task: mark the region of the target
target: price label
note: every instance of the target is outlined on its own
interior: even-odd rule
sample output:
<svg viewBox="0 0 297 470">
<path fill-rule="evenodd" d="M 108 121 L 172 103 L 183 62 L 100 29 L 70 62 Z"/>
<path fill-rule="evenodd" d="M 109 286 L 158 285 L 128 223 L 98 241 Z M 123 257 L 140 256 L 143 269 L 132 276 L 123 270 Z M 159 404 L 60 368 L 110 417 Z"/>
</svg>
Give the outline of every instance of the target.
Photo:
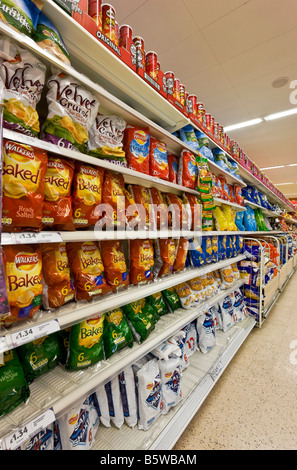
<svg viewBox="0 0 297 470">
<path fill-rule="evenodd" d="M 213 380 L 215 382 L 221 373 L 223 369 L 223 364 L 220 359 L 212 368 L 209 372 L 210 375 Z"/>
<path fill-rule="evenodd" d="M 5 440 L 6 450 L 14 450 L 16 449 L 27 441 L 41 430 L 50 424 L 55 421 L 55 415 L 53 410 L 49 409 L 34 419 L 24 426 L 18 429 Z"/>
<path fill-rule="evenodd" d="M 0 354 L 8 350 L 8 348 L 7 341 L 5 336 L 1 337 L 0 338 Z"/>
<path fill-rule="evenodd" d="M 27 232 L 23 233 L 18 233 L 14 234 L 15 236 L 16 243 L 24 244 L 29 243 L 59 243 L 63 241 L 61 234 L 58 232 L 37 232 L 39 233 L 31 232 Z"/>
<path fill-rule="evenodd" d="M 57 319 L 49 322 L 43 323 L 39 325 L 26 328 L 15 333 L 11 333 L 11 337 L 12 341 L 14 347 L 18 347 L 23 344 L 30 342 L 42 337 L 53 333 L 60 330 L 60 327 Z"/>
<path fill-rule="evenodd" d="M 7 245 L 11 245 L 16 243 L 15 234 L 11 233 L 7 233 L 5 232 L 1 234 L 1 244 L 2 246 Z"/>
</svg>

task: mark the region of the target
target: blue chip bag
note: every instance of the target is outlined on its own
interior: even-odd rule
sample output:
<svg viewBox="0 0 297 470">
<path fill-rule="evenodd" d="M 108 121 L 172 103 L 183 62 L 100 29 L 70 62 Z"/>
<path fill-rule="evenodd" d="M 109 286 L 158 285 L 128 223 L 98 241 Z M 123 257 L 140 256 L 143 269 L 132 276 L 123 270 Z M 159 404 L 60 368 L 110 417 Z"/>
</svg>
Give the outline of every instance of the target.
<svg viewBox="0 0 297 470">
<path fill-rule="evenodd" d="M 201 244 L 199 239 L 197 238 L 193 238 L 195 239 L 189 240 L 189 248 L 188 252 L 189 262 L 190 265 L 196 268 L 198 268 L 201 266 L 205 265 L 206 261 L 204 252 L 203 252 Z"/>
<path fill-rule="evenodd" d="M 39 8 L 30 0 L 20 0 L 16 1 L 6 0 L 1 0 L 1 11 L 0 20 L 8 24 L 15 29 L 28 36 L 32 37 L 36 29 L 39 16 L 40 12 Z"/>
<path fill-rule="evenodd" d="M 199 149 L 199 145 L 196 137 L 195 132 L 192 126 L 190 125 L 188 125 L 180 129 L 180 139 L 190 147 L 194 150 L 198 151 Z"/>
</svg>

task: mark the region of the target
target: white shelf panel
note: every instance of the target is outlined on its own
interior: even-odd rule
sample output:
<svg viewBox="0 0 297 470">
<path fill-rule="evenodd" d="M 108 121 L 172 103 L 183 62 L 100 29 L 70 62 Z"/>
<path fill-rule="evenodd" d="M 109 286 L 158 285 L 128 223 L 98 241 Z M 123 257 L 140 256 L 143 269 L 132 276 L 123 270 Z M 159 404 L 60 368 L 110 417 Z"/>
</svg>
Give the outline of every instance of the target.
<svg viewBox="0 0 297 470">
<path fill-rule="evenodd" d="M 236 203 L 233 203 L 231 202 L 220 198 L 214 197 L 214 202 L 215 202 L 217 206 L 227 205 L 232 207 L 236 212 L 241 212 L 246 211 L 246 209 L 245 207 L 240 205 Z"/>
<path fill-rule="evenodd" d="M 28 403 L 21 405 L 13 411 L 0 419 L 0 439 L 4 440 L 7 435 L 14 431 L 50 408 L 53 409 L 55 417 L 59 418 L 76 402 L 96 390 L 98 386 L 102 385 L 118 374 L 127 366 L 135 362 L 189 323 L 218 302 L 235 289 L 242 285 L 244 281 L 239 281 L 230 289 L 222 290 L 216 295 L 189 310 L 181 309 L 160 318 L 150 336 L 141 344 L 134 343 L 133 348 L 125 348 L 112 356 L 107 360 L 81 371 L 67 371 L 63 366 L 59 366 L 35 380 L 30 386 L 31 395 Z M 28 413 L 28 405 L 31 406 Z"/>
</svg>

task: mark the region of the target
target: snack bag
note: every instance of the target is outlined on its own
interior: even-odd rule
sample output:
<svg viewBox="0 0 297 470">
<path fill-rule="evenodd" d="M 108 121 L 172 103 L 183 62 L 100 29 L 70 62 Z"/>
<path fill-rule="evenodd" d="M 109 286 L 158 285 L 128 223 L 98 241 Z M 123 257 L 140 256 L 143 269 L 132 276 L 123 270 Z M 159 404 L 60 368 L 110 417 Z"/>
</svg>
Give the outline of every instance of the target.
<svg viewBox="0 0 297 470">
<path fill-rule="evenodd" d="M 172 239 L 156 239 L 154 245 L 155 249 L 154 250 L 155 254 L 154 269 L 154 276 L 160 278 L 171 273 L 172 273 L 175 259 L 175 250 L 176 252 L 175 241 Z"/>
<path fill-rule="evenodd" d="M 47 82 L 48 90 L 47 95 L 48 111 L 46 120 L 43 126 L 43 134 L 42 139 L 62 147 L 77 150 L 83 153 L 87 153 L 87 148 L 89 137 L 89 131 L 97 115 L 99 103 L 95 96 L 82 86 L 79 82 L 63 73 L 60 73 L 51 77 Z"/>
<path fill-rule="evenodd" d="M 160 317 L 168 313 L 168 309 L 165 302 L 163 295 L 162 297 L 162 292 L 158 292 L 158 293 L 153 294 L 146 298 L 146 300 L 156 311 L 158 317 Z"/>
<path fill-rule="evenodd" d="M 116 428 L 120 429 L 124 423 L 124 416 L 122 403 L 120 390 L 119 377 L 115 375 L 112 380 L 108 382 L 104 385 L 105 391 L 107 397 L 110 420 Z"/>
<path fill-rule="evenodd" d="M 42 227 L 43 204 L 44 198 L 44 180 L 46 172 L 48 159 L 46 151 L 41 150 L 37 148 L 10 141 L 4 139 L 3 146 L 3 167 L 2 184 L 3 188 L 2 207 L 2 217 L 3 231 L 22 231 L 26 230 L 39 231 Z"/>
<path fill-rule="evenodd" d="M 105 276 L 107 284 L 114 292 L 118 289 L 128 287 L 130 281 L 125 258 L 122 246 L 122 242 L 119 240 L 105 240 L 100 242 L 100 250 L 104 267 Z"/>
<path fill-rule="evenodd" d="M 57 308 L 74 299 L 75 297 L 75 293 L 70 274 L 69 262 L 65 242 L 59 243 L 49 243 L 41 245 L 42 255 L 42 265 L 43 267 L 42 272 L 44 284 L 43 295 L 43 306 L 47 309 Z"/>
<path fill-rule="evenodd" d="M 181 154 L 179 159 L 178 180 L 178 184 L 192 189 L 195 189 L 197 181 L 197 170 L 196 159 L 194 155 L 189 151 L 184 149 Z"/>
<path fill-rule="evenodd" d="M 171 154 L 168 154 L 167 157 L 169 172 L 169 181 L 172 183 L 177 184 L 178 182 L 178 177 L 179 161 L 178 157 L 175 156 Z"/>
<path fill-rule="evenodd" d="M 229 330 L 234 324 L 233 311 L 233 305 L 231 297 L 228 295 L 220 302 L 219 302 L 221 318 L 221 329 L 225 332 Z"/>
<path fill-rule="evenodd" d="M 141 299 L 124 306 L 123 305 L 123 310 L 136 341 L 140 343 L 147 339 L 150 333 L 155 327 L 153 316 L 151 313 L 150 305 L 146 306 L 146 299 Z"/>
<path fill-rule="evenodd" d="M 154 253 L 153 241 L 151 240 L 129 240 L 129 255 L 130 265 L 129 274 L 131 283 L 135 285 L 144 284 L 148 282 L 153 280 Z"/>
<path fill-rule="evenodd" d="M 33 1 L 29 0 L 14 0 L 13 2 L 9 0 L 2 0 L 1 10 L 0 21 L 7 23 L 15 30 L 25 34 L 30 37 L 33 35 L 37 25 L 39 14 L 40 16 L 40 10 L 37 5 Z"/>
<path fill-rule="evenodd" d="M 197 277 L 188 281 L 187 282 L 187 283 L 192 292 L 193 297 L 195 302 L 198 303 L 204 299 L 204 295 L 202 292 L 203 287 L 202 286 L 202 282 L 200 278 L 201 277 Z"/>
<path fill-rule="evenodd" d="M 84 369 L 103 360 L 103 330 L 105 314 L 86 320 L 72 326 L 70 333 L 68 354 L 66 362 L 66 370 L 79 370 Z"/>
<path fill-rule="evenodd" d="M 137 425 L 138 418 L 137 411 L 137 402 L 135 386 L 135 381 L 134 374 L 132 366 L 127 366 L 119 375 L 119 383 L 122 403 L 123 407 L 124 419 L 126 423 L 129 427 L 133 427 Z"/>
<path fill-rule="evenodd" d="M 40 99 L 45 83 L 46 68 L 43 63 L 27 50 L 21 48 L 3 36 L 0 36 L 0 77 L 4 83 L 4 91 L 2 100 L 3 116 L 3 127 L 34 137 L 38 137 L 40 130 L 39 116 L 36 107 Z M 11 5 L 11 11 L 16 11 L 15 5 Z"/>
<path fill-rule="evenodd" d="M 167 145 L 163 142 L 159 141 L 151 136 L 150 139 L 150 175 L 158 177 L 164 180 L 169 180 L 169 170 L 167 156 Z"/>
<path fill-rule="evenodd" d="M 172 229 L 177 230 L 181 229 L 186 230 L 190 230 L 191 225 L 192 221 L 191 213 L 191 209 L 187 199 L 176 195 L 177 194 L 165 193 L 165 200 L 167 204 L 168 210 L 170 214 L 170 218 L 172 227 Z"/>
<path fill-rule="evenodd" d="M 139 206 L 138 211 L 141 221 L 141 225 L 143 229 L 151 230 L 155 230 L 156 226 L 156 219 L 152 203 L 150 191 L 149 189 L 143 186 L 139 185 L 129 185 L 128 189 L 132 196 L 136 204 Z"/>
<path fill-rule="evenodd" d="M 133 347 L 133 336 L 129 326 L 121 308 L 117 308 L 110 311 L 105 314 L 103 338 L 105 358 L 107 359 L 111 356 L 116 352 L 122 349 L 126 346 Z"/>
<path fill-rule="evenodd" d="M 200 203 L 198 199 L 195 195 L 191 194 L 187 194 L 187 199 L 191 209 L 191 222 L 192 220 L 191 229 L 193 231 L 201 231 L 202 227 L 202 208 Z"/>
<path fill-rule="evenodd" d="M 194 129 L 191 125 L 188 125 L 180 129 L 180 136 L 181 140 L 185 143 L 195 151 L 198 151 L 199 149 L 199 143 L 198 143 Z"/>
<path fill-rule="evenodd" d="M 119 174 L 115 174 L 109 171 L 105 171 L 104 175 L 104 179 L 102 195 L 102 204 L 108 205 L 110 209 L 105 212 L 104 218 L 107 230 L 114 227 L 121 228 L 125 228 L 125 184 L 124 180 L 123 175 Z"/>
<path fill-rule="evenodd" d="M 168 288 L 162 291 L 162 294 L 168 307 L 171 313 L 178 309 L 182 307 L 181 302 L 179 297 L 175 291 L 176 290 L 172 287 L 170 288 Z"/>
<path fill-rule="evenodd" d="M 100 114 L 98 113 L 95 120 L 92 125 L 89 132 L 89 139 L 88 146 L 89 154 L 93 156 L 122 166 L 127 167 L 127 162 L 123 145 L 124 131 L 126 127 L 126 123 L 122 118 L 113 115 L 109 116 Z"/>
<path fill-rule="evenodd" d="M 155 215 L 156 222 L 156 226 L 157 230 L 163 230 L 168 229 L 169 223 L 169 219 L 168 208 L 166 203 L 165 198 L 161 192 L 156 188 L 150 188 L 149 193 L 150 191 L 151 201 L 154 206 L 153 211 Z"/>
<path fill-rule="evenodd" d="M 141 220 L 141 214 L 139 214 L 139 211 L 135 201 L 130 191 L 125 186 L 124 190 L 125 200 L 125 213 L 126 229 L 135 229 L 135 227 L 139 225 L 141 226 L 142 221 Z"/>
<path fill-rule="evenodd" d="M 39 311 L 42 301 L 43 286 L 42 281 L 42 257 L 40 245 L 12 245 L 2 247 L 4 268 L 7 292 L 10 309 L 10 316 L 7 317 L 7 320 L 3 319 L 3 323 L 8 325 L 26 319 L 32 318 L 35 313 Z"/>
<path fill-rule="evenodd" d="M 73 223 L 72 204 L 71 191 L 75 165 L 73 161 L 49 155 L 48 158 L 47 169 L 45 177 L 45 184 L 43 210 L 43 216 L 42 221 L 43 229 L 52 228 L 59 230 L 74 230 L 75 228 Z"/>
<path fill-rule="evenodd" d="M 200 350 L 203 354 L 207 354 L 216 344 L 216 334 L 214 322 L 212 313 L 206 312 L 198 317 L 197 322 L 198 345 Z"/>
<path fill-rule="evenodd" d="M 194 268 L 198 268 L 206 263 L 206 257 L 204 252 L 203 251 L 201 242 L 199 238 L 196 238 L 189 240 L 189 255 L 190 263 Z"/>
<path fill-rule="evenodd" d="M 129 168 L 134 170 L 149 175 L 149 166 L 150 160 L 149 156 L 150 144 L 150 137 L 148 128 L 143 129 L 138 127 L 127 126 L 124 132 L 124 149 Z"/>
<path fill-rule="evenodd" d="M 215 206 L 217 207 L 213 210 L 213 216 L 216 230 L 219 231 L 227 231 L 228 227 L 228 221 L 226 220 L 226 216 L 223 210 L 219 206 Z"/>
<path fill-rule="evenodd" d="M 219 269 L 221 270 L 220 271 L 222 282 L 221 289 L 227 289 L 233 285 L 235 278 L 234 280 L 234 275 L 233 271 L 232 266 L 228 266 L 224 268 Z"/>
<path fill-rule="evenodd" d="M 180 358 L 175 356 L 167 359 L 162 359 L 158 361 L 160 371 L 162 387 L 163 404 L 163 408 L 162 410 L 163 414 L 167 414 L 170 409 L 175 406 L 181 401 L 182 397 L 182 390 L 181 385 L 182 373 L 180 361 Z"/>
<path fill-rule="evenodd" d="M 28 343 L 23 344 L 17 348 L 17 352 L 22 365 L 26 380 L 28 384 L 31 384 L 35 378 L 39 377 L 56 367 L 60 363 L 60 359 L 62 355 L 57 334 L 53 333 Z"/>
<path fill-rule="evenodd" d="M 38 19 L 37 27 L 32 39 L 41 47 L 58 58 L 58 59 L 67 64 L 71 64 L 70 63 L 69 51 L 67 49 L 59 32 L 52 22 L 41 12 Z"/>
<path fill-rule="evenodd" d="M 111 292 L 110 288 L 107 284 L 104 275 L 104 269 L 98 243 L 90 241 L 84 242 L 72 242 L 66 244 L 68 257 L 76 291 L 76 301 L 85 300 L 89 301 L 96 296 L 105 294 Z"/>
<path fill-rule="evenodd" d="M 98 221 L 100 217 L 99 208 L 102 201 L 103 180 L 104 176 L 104 170 L 98 167 L 94 167 L 76 162 L 73 180 L 72 207 L 73 211 L 73 221 L 76 228 L 84 228 L 95 225 Z"/>
<path fill-rule="evenodd" d="M 180 300 L 181 304 L 184 309 L 188 309 L 192 307 L 194 305 L 195 299 L 194 295 L 192 295 L 192 291 L 187 282 L 184 282 L 174 287 L 174 289 L 178 296 Z"/>
<path fill-rule="evenodd" d="M 0 417 L 6 415 L 23 403 L 26 403 L 30 396 L 30 388 L 25 378 L 23 369 L 17 354 L 17 349 L 11 349 L 13 350 L 4 351 L 3 356 L 3 363 L 0 364 Z"/>
<path fill-rule="evenodd" d="M 232 207 L 231 206 L 223 205 L 223 211 L 227 224 L 227 231 L 236 231 L 238 230 L 236 225 L 235 222 L 236 213 Z"/>
<path fill-rule="evenodd" d="M 173 267 L 173 272 L 175 272 L 182 271 L 185 267 L 187 257 L 189 248 L 189 240 L 184 238 L 180 238 L 176 243 L 175 259 Z"/>
</svg>

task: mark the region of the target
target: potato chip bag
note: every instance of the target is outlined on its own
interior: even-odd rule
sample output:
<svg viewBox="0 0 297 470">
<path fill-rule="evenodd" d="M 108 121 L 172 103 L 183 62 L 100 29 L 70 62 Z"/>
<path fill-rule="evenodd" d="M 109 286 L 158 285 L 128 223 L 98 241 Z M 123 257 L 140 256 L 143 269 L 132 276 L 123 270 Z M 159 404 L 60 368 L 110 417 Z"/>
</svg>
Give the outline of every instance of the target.
<svg viewBox="0 0 297 470">
<path fill-rule="evenodd" d="M 184 238 L 180 238 L 180 239 L 176 241 L 176 246 L 175 259 L 173 267 L 173 272 L 182 271 L 185 267 L 189 246 L 189 240 Z"/>
<path fill-rule="evenodd" d="M 175 184 L 179 183 L 178 182 L 178 175 L 179 161 L 178 157 L 175 156 L 171 154 L 168 154 L 167 157 L 169 172 L 169 181 Z"/>
<path fill-rule="evenodd" d="M 134 285 L 144 284 L 148 282 L 153 280 L 154 253 L 153 241 L 151 240 L 129 240 L 129 255 L 130 265 L 129 274 L 131 283 Z"/>
<path fill-rule="evenodd" d="M 33 147 L 4 139 L 3 146 L 3 177 L 2 219 L 3 231 L 22 231 L 26 230 L 39 231 L 42 227 L 42 221 L 44 194 L 44 179 L 46 172 L 48 156 L 46 151 Z"/>
<path fill-rule="evenodd" d="M 100 217 L 98 210 L 102 200 L 103 181 L 104 175 L 104 170 L 98 167 L 94 167 L 77 162 L 75 168 L 73 180 L 72 206 L 73 212 L 73 221 L 76 228 L 84 228 L 95 225 Z"/>
<path fill-rule="evenodd" d="M 84 369 L 103 360 L 103 335 L 105 314 L 86 320 L 72 326 L 70 332 L 68 356 L 66 362 L 66 370 L 79 370 Z"/>
<path fill-rule="evenodd" d="M 158 316 L 160 317 L 168 313 L 168 309 L 165 302 L 163 295 L 162 297 L 162 292 L 158 292 L 156 293 L 151 295 L 146 298 L 146 300 L 156 311 Z"/>
<path fill-rule="evenodd" d="M 176 249 L 175 244 L 175 239 L 158 239 L 154 241 L 155 253 L 154 272 L 154 276 L 160 278 L 171 273 L 172 273 L 175 260 L 175 253 Z"/>
<path fill-rule="evenodd" d="M 38 19 L 40 13 L 40 9 L 38 8 L 37 3 L 30 0 L 1 0 L 1 8 L 0 21 L 7 23 L 14 29 L 21 32 L 30 37 L 33 35 L 37 25 Z"/>
<path fill-rule="evenodd" d="M 124 131 L 126 127 L 126 122 L 121 118 L 117 116 L 110 116 L 102 115 L 98 113 L 95 120 L 90 129 L 88 147 L 90 155 L 108 161 L 115 163 L 122 166 L 127 167 L 127 161 L 125 156 L 125 152 L 123 148 L 123 143 Z"/>
<path fill-rule="evenodd" d="M 148 128 L 142 128 L 130 126 L 127 126 L 124 132 L 124 149 L 129 168 L 134 170 L 149 175 L 150 173 L 150 165 L 149 167 L 150 159 L 149 155 L 150 145 L 150 137 Z"/>
<path fill-rule="evenodd" d="M 164 298 L 166 303 L 168 306 L 170 311 L 173 312 L 178 309 L 181 308 L 181 304 L 180 300 L 173 287 L 169 288 L 168 288 L 162 291 L 162 294 Z"/>
<path fill-rule="evenodd" d="M 4 36 L 0 36 L 0 77 L 4 83 L 4 90 L 2 102 L 3 114 L 3 127 L 34 137 L 37 137 L 40 131 L 40 125 L 39 116 L 36 107 L 40 99 L 45 83 L 46 67 L 42 62 L 27 50 L 21 48 Z M 11 5 L 11 10 L 16 11 L 15 5 Z M 1 10 L 3 12 L 3 3 Z"/>
<path fill-rule="evenodd" d="M 103 338 L 105 358 L 107 359 L 111 356 L 116 352 L 122 349 L 126 346 L 133 347 L 133 336 L 131 330 L 123 313 L 122 308 L 117 308 L 110 311 L 105 314 L 105 318 Z"/>
<path fill-rule="evenodd" d="M 156 226 L 156 221 L 154 209 L 152 202 L 150 190 L 144 186 L 138 185 L 129 185 L 128 189 L 132 196 L 136 204 L 140 206 L 138 211 L 141 221 L 141 228 L 149 230 L 155 230 Z"/>
<path fill-rule="evenodd" d="M 164 180 L 169 180 L 169 170 L 167 156 L 167 147 L 166 143 L 160 141 L 151 136 L 150 139 L 150 175 L 158 177 Z"/>
<path fill-rule="evenodd" d="M 26 319 L 32 318 L 34 314 L 39 311 L 42 301 L 43 286 L 42 281 L 42 257 L 40 245 L 12 245 L 2 247 L 4 268 L 6 284 L 11 316 L 8 317 L 4 324 L 11 324 Z"/>
<path fill-rule="evenodd" d="M 181 229 L 186 230 L 190 230 L 192 222 L 192 218 L 191 209 L 187 197 L 169 193 L 164 194 L 165 200 L 167 204 L 168 210 L 170 213 L 170 217 L 172 229 L 177 230 Z"/>
<path fill-rule="evenodd" d="M 123 175 L 113 173 L 109 171 L 105 171 L 104 176 L 103 188 L 102 197 L 102 204 L 109 205 L 108 210 L 103 211 L 105 223 L 105 227 L 109 228 L 115 227 L 120 228 L 125 228 L 125 184 Z"/>
<path fill-rule="evenodd" d="M 43 229 L 55 228 L 57 230 L 74 230 L 75 228 L 73 223 L 72 204 L 71 191 L 75 165 L 73 161 L 51 155 L 49 155 L 48 158 L 47 169 L 45 177 L 45 184 L 43 210 L 43 216 L 42 221 Z"/>
<path fill-rule="evenodd" d="M 174 289 L 178 296 L 180 300 L 181 304 L 183 308 L 187 309 L 192 307 L 195 301 L 195 297 L 192 292 L 192 291 L 187 282 L 184 282 L 176 286 L 174 286 Z"/>
<path fill-rule="evenodd" d="M 226 220 L 227 226 L 227 231 L 238 231 L 238 229 L 235 223 L 236 212 L 235 211 L 231 206 L 223 205 L 222 209 Z"/>
<path fill-rule="evenodd" d="M 105 240 L 100 242 L 100 250 L 104 267 L 105 276 L 107 284 L 114 292 L 119 289 L 128 287 L 130 282 L 124 254 L 122 246 L 122 242 L 119 240 Z"/>
<path fill-rule="evenodd" d="M 161 191 L 156 188 L 150 188 L 149 193 L 150 191 L 151 201 L 154 206 L 153 213 L 154 211 L 156 222 L 156 226 L 157 230 L 164 230 L 168 228 L 169 226 L 169 217 L 168 208 L 166 203 L 165 198 Z"/>
<path fill-rule="evenodd" d="M 43 305 L 45 309 L 57 308 L 74 299 L 75 295 L 73 284 L 71 279 L 69 263 L 65 242 L 59 243 L 50 243 L 41 245 L 43 270 L 42 271 L 44 284 L 43 297 Z"/>
<path fill-rule="evenodd" d="M 94 296 L 103 295 L 111 291 L 110 287 L 107 284 L 104 275 L 104 268 L 98 243 L 90 241 L 83 242 L 75 242 L 67 243 L 66 245 L 68 257 L 70 264 L 70 269 L 73 276 L 75 289 L 76 289 L 76 300 L 85 300 L 90 301 Z"/>
<path fill-rule="evenodd" d="M 53 23 L 41 12 L 38 19 L 36 30 L 33 36 L 33 40 L 42 48 L 46 50 L 58 58 L 58 59 L 67 64 L 70 64 L 69 52 L 65 45 L 63 40 L 59 32 Z"/>
<path fill-rule="evenodd" d="M 97 115 L 99 103 L 95 96 L 77 81 L 72 77 L 68 76 L 63 73 L 59 73 L 49 78 L 47 82 L 48 91 L 47 93 L 48 113 L 43 128 L 42 139 L 62 147 L 77 150 L 86 154 L 88 149 L 89 131 Z"/>
<path fill-rule="evenodd" d="M 141 344 L 149 335 L 151 331 L 155 328 L 155 324 L 150 309 L 144 307 L 151 307 L 148 305 L 146 305 L 146 299 L 141 299 L 124 306 L 123 305 L 123 310 L 135 338 Z"/>
<path fill-rule="evenodd" d="M 191 226 L 191 230 L 194 231 L 201 231 L 202 227 L 202 207 L 199 201 L 198 197 L 193 194 L 187 194 L 187 199 L 191 209 L 191 215 L 192 213 L 191 222 L 192 220 Z"/>
<path fill-rule="evenodd" d="M 136 225 L 141 224 L 141 218 L 139 213 L 134 199 L 130 191 L 125 187 L 124 191 L 125 197 L 125 213 L 126 227 L 129 228 L 134 228 Z"/>
<path fill-rule="evenodd" d="M 179 159 L 178 180 L 178 184 L 192 189 L 196 189 L 197 179 L 197 172 L 196 157 L 188 150 L 184 149 L 181 154 Z"/>
</svg>

